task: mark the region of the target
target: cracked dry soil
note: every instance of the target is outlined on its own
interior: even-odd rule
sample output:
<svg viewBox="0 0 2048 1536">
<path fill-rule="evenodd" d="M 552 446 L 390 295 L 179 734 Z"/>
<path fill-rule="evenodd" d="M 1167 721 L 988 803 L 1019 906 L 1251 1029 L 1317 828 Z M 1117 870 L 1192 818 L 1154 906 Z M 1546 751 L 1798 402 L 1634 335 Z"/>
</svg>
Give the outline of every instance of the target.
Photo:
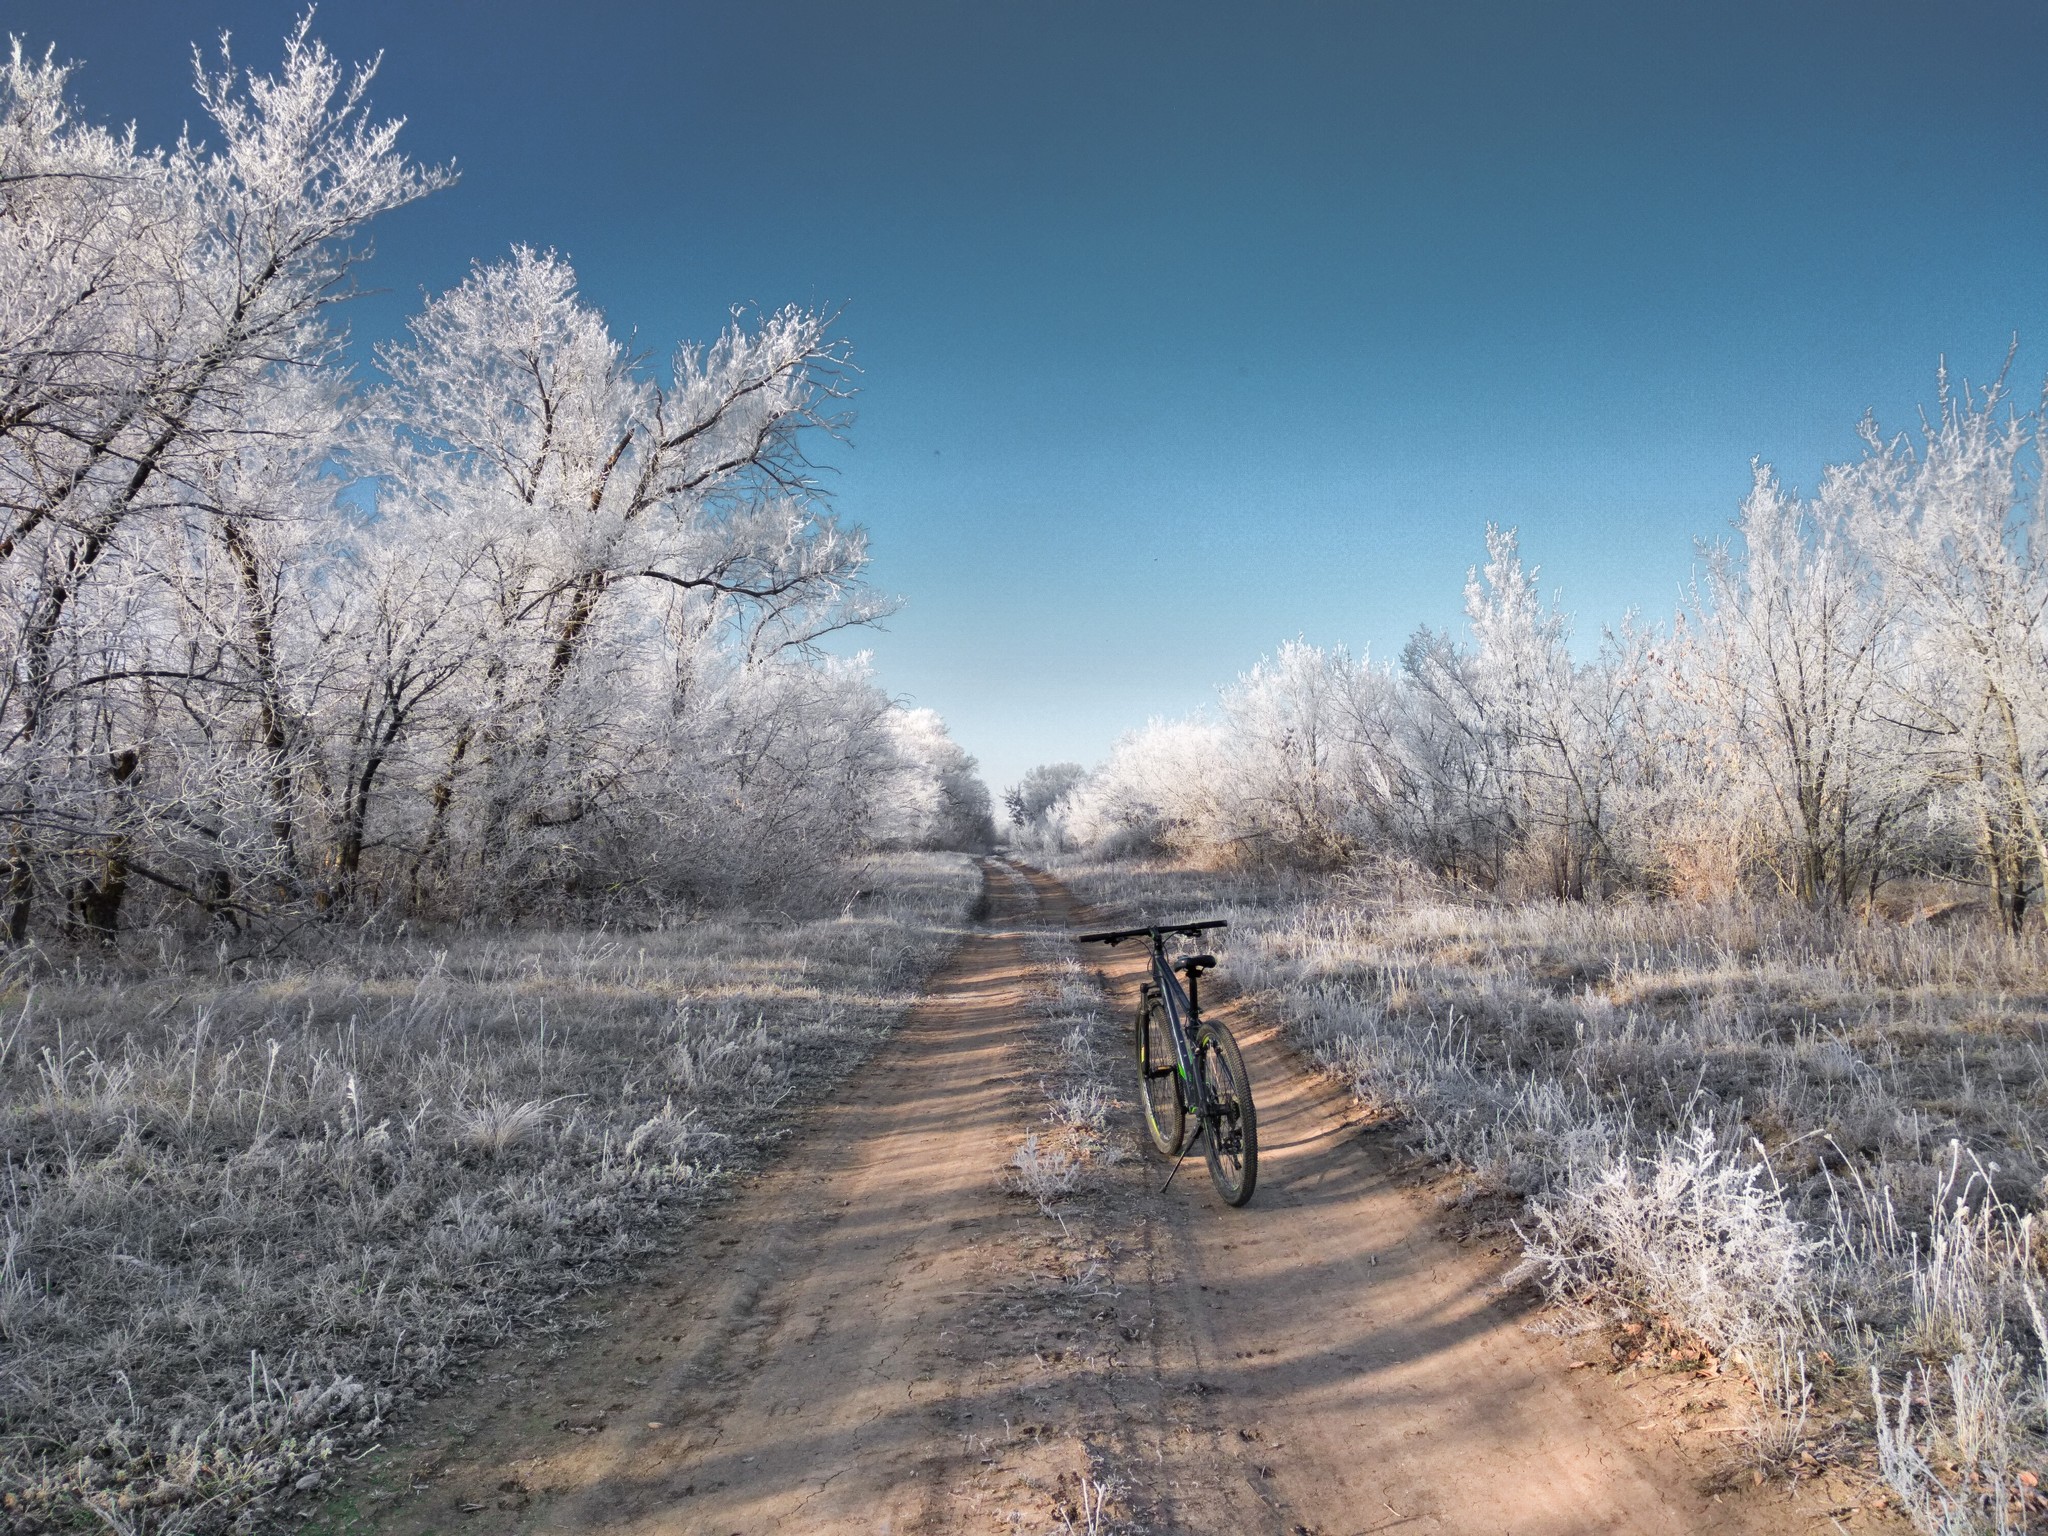
<svg viewBox="0 0 2048 1536">
<path fill-rule="evenodd" d="M 1704 1447 L 1728 1444 L 1716 1413 L 1737 1390 L 1572 1369 L 1594 1346 L 1532 1334 L 1492 1291 L 1501 1258 L 1454 1242 L 1343 1092 L 1316 1079 L 1269 1030 L 1235 1017 L 1261 1110 L 1261 1184 L 1245 1210 L 1223 1208 L 1194 1158 L 1162 1195 L 1161 1170 L 1120 1127 L 1129 1159 L 1096 1168 L 1090 1189 L 1049 1219 L 1003 1176 L 1023 1135 L 1043 1125 L 1042 1030 L 1026 932 L 1074 930 L 1086 916 L 1053 879 L 1017 864 L 989 862 L 989 920 L 966 939 L 903 1026 L 810 1120 L 778 1164 L 691 1233 L 690 1255 L 608 1301 L 602 1324 L 547 1352 L 513 1345 L 484 1360 L 323 1524 L 336 1531 L 574 1533 L 664 1536 L 1080 1530 L 1347 1536 L 1367 1533 L 1779 1532 L 1902 1528 L 1846 1509 L 1841 1488 L 1776 1483 L 1731 1492 Z M 1118 1011 L 1134 997 L 1143 959 L 1118 951 L 1103 969 Z"/>
</svg>

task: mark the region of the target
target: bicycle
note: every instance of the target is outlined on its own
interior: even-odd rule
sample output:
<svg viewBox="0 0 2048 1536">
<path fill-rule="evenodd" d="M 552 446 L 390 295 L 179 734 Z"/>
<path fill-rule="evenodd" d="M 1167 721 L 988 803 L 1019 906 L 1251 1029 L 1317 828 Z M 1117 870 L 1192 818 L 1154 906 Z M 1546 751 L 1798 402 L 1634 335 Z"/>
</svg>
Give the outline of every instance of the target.
<svg viewBox="0 0 2048 1536">
<path fill-rule="evenodd" d="M 1143 986 L 1135 1025 L 1135 1048 L 1143 1116 L 1151 1145 L 1162 1158 L 1174 1158 L 1174 1172 L 1199 1137 L 1212 1180 L 1225 1203 L 1236 1208 L 1251 1199 L 1257 1176 L 1256 1118 L 1249 1079 L 1237 1042 L 1226 1025 L 1202 1017 L 1199 1004 L 1199 975 L 1218 964 L 1213 954 L 1195 954 L 1169 963 L 1165 948 L 1168 936 L 1192 937 L 1228 925 L 1224 919 L 1182 924 L 1158 925 L 1078 935 L 1080 942 L 1114 946 L 1133 937 L 1149 940 L 1152 981 Z M 1190 1105 L 1196 1122 L 1192 1136 L 1188 1129 Z"/>
</svg>

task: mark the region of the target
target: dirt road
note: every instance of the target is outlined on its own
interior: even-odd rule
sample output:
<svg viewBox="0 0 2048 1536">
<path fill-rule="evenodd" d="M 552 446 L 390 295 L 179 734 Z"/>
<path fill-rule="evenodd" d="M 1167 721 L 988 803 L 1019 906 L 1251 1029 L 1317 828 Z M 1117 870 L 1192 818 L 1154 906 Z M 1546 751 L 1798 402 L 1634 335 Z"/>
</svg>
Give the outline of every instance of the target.
<svg viewBox="0 0 2048 1536">
<path fill-rule="evenodd" d="M 1369 1532 L 1770 1532 L 1864 1526 L 1809 1485 L 1713 1493 L 1694 1441 L 1717 1427 L 1732 1384 L 1682 1377 L 1625 1388 L 1488 1299 L 1499 1261 L 1442 1237 L 1436 1209 L 1400 1183 L 1393 1158 L 1355 1124 L 1348 1098 L 1313 1080 L 1269 1033 L 1240 1028 L 1262 1113 L 1262 1173 L 1255 1202 L 1235 1213 L 1217 1203 L 1197 1162 L 1162 1197 L 1157 1167 L 1136 1158 L 1098 1172 L 1095 1189 L 1050 1217 L 1007 1185 L 1004 1170 L 1046 1106 L 1037 1078 L 1045 1060 L 1027 932 L 1070 929 L 1079 913 L 1045 876 L 995 864 L 989 924 L 968 938 L 904 1027 L 814 1120 L 784 1161 L 702 1231 L 692 1259 L 616 1303 L 604 1325 L 550 1358 L 513 1348 L 485 1364 L 473 1389 L 392 1459 L 337 1529 L 611 1533 L 1006 1532 L 1092 1528 L 1330 1536 Z M 1117 956 L 1111 982 L 1133 989 L 1137 957 Z"/>
</svg>

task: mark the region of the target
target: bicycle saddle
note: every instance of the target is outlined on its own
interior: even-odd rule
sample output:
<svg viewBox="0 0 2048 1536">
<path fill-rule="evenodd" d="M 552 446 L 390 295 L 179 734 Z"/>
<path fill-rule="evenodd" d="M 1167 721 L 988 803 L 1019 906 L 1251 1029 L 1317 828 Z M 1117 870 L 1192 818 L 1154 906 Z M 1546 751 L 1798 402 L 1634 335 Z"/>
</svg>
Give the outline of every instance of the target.
<svg viewBox="0 0 2048 1536">
<path fill-rule="evenodd" d="M 1195 973 L 1213 968 L 1218 964 L 1216 957 L 1211 954 L 1205 953 L 1187 957 L 1175 962 L 1175 968 Z"/>
</svg>

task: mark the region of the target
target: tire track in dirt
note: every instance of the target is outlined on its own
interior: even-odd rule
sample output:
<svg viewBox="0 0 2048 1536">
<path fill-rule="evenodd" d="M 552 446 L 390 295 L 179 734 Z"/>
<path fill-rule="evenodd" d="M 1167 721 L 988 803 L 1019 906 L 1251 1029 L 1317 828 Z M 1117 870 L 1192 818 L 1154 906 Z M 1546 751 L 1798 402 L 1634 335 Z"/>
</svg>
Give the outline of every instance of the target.
<svg viewBox="0 0 2048 1536">
<path fill-rule="evenodd" d="M 784 1159 L 691 1235 L 692 1256 L 611 1301 L 605 1324 L 537 1362 L 523 1346 L 482 1362 L 467 1401 L 444 1401 L 332 1530 L 663 1536 L 1085 1530 L 1084 1494 L 1110 1487 L 1110 1530 L 1348 1536 L 1369 1532 L 1781 1532 L 1815 1530 L 1816 1501 L 1705 1492 L 1701 1461 L 1668 1441 L 1657 1404 L 1592 1371 L 1572 1372 L 1557 1340 L 1530 1337 L 1488 1291 L 1498 1265 L 1443 1238 L 1430 1205 L 1400 1183 L 1393 1155 L 1361 1131 L 1347 1096 L 1317 1081 L 1271 1033 L 1235 1018 L 1259 1097 L 1263 1157 L 1258 1195 L 1241 1212 L 1220 1206 L 1196 1157 L 1162 1196 L 1160 1166 L 1137 1158 L 1095 1170 L 1093 1188 L 1051 1220 L 1004 1185 L 1003 1169 L 1046 1108 L 1037 1080 L 1045 1041 L 1026 929 L 1072 932 L 1084 915 L 1055 880 L 1019 865 L 988 862 L 989 923 L 968 936 L 899 1031 L 810 1118 Z M 1119 951 L 1107 966 L 1119 1010 L 1134 999 L 1141 960 Z"/>
</svg>

